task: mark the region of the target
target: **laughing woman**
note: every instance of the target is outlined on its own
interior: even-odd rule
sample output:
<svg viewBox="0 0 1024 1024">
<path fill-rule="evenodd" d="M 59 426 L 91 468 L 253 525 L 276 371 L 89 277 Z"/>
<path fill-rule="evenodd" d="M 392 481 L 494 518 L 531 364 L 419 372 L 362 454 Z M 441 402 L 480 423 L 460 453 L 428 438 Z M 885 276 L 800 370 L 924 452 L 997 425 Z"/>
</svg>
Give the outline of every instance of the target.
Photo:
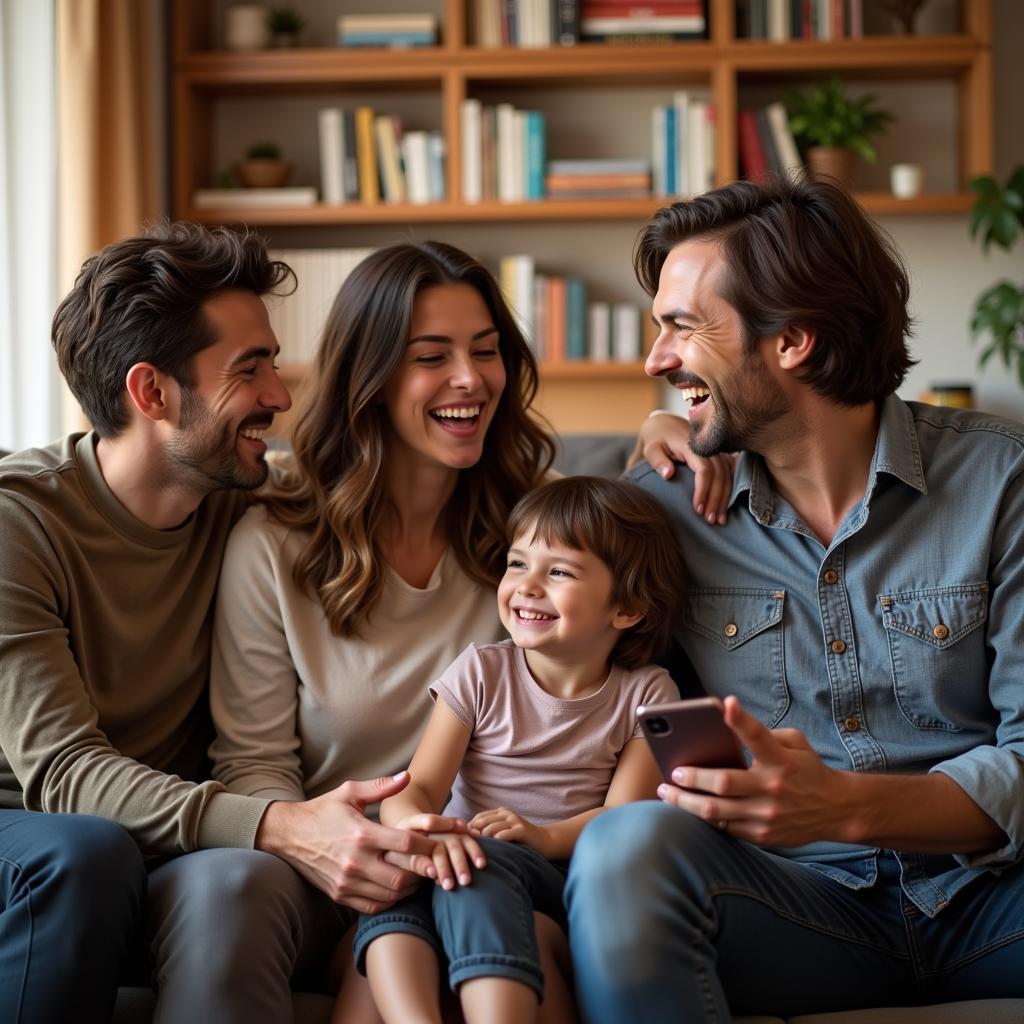
<svg viewBox="0 0 1024 1024">
<path fill-rule="evenodd" d="M 211 702 L 219 736 L 212 748 L 216 778 L 234 792 L 294 802 L 319 796 L 350 780 L 392 775 L 408 765 L 431 710 L 428 686 L 470 642 L 487 643 L 504 636 L 493 595 L 505 565 L 505 521 L 513 504 L 540 481 L 552 463 L 553 443 L 526 412 L 536 389 L 536 365 L 490 274 L 482 265 L 450 245 L 398 244 L 371 254 L 346 279 L 330 312 L 312 373 L 317 388 L 293 431 L 293 462 L 263 504 L 250 510 L 233 532 L 223 564 L 215 630 Z M 352 871 L 343 903 L 353 910 L 381 909 L 415 885 L 415 877 L 389 865 L 390 888 L 368 864 L 386 857 L 360 805 L 339 827 Z M 282 968 L 318 968 L 353 916 L 304 881 L 288 897 L 289 934 L 302 933 L 304 940 L 282 952 Z M 564 1015 L 565 986 L 555 984 L 548 1011 Z"/>
</svg>

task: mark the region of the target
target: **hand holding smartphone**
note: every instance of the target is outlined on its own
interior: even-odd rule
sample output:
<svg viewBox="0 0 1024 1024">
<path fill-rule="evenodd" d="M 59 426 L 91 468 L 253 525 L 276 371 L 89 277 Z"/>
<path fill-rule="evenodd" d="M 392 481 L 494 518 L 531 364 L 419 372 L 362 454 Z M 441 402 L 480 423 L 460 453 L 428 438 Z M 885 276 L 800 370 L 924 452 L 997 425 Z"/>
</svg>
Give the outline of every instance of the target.
<svg viewBox="0 0 1024 1024">
<path fill-rule="evenodd" d="M 645 737 L 666 781 L 672 784 L 671 773 L 677 766 L 688 766 L 714 768 L 747 768 L 739 740 L 725 722 L 722 702 L 716 698 L 710 697 L 637 707 L 637 714 Z"/>
</svg>

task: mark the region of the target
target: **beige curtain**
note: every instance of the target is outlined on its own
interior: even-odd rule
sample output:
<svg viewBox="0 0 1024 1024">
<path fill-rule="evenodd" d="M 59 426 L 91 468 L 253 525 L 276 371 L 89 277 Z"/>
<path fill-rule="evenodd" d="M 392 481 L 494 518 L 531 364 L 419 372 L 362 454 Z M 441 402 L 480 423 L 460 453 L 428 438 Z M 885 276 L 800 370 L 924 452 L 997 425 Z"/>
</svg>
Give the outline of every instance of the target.
<svg viewBox="0 0 1024 1024">
<path fill-rule="evenodd" d="M 58 289 L 61 297 L 69 290 L 85 258 L 107 243 L 138 232 L 143 225 L 161 214 L 162 100 L 153 62 L 158 61 L 161 4 L 142 0 L 57 0 L 58 156 Z M 64 405 L 65 428 L 76 429 L 83 419 L 71 396 Z"/>
</svg>

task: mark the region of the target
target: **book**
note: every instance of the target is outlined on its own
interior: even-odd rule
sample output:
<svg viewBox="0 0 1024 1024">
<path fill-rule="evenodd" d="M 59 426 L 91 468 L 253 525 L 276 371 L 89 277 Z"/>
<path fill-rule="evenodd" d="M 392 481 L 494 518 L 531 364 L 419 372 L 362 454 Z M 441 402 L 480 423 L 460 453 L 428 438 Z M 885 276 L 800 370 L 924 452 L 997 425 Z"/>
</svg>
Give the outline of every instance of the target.
<svg viewBox="0 0 1024 1024">
<path fill-rule="evenodd" d="M 675 110 L 676 140 L 676 184 L 675 195 L 688 196 L 692 190 L 688 153 L 690 145 L 690 92 L 686 90 L 678 90 L 673 93 L 673 106 Z"/>
<path fill-rule="evenodd" d="M 549 175 L 572 174 L 630 174 L 649 173 L 652 165 L 645 160 L 611 158 L 609 159 L 556 159 L 548 162 L 547 169 Z"/>
<path fill-rule="evenodd" d="M 588 307 L 588 354 L 591 361 L 601 363 L 609 361 L 611 355 L 610 342 L 610 307 L 607 302 L 597 301 L 590 303 Z"/>
<path fill-rule="evenodd" d="M 496 149 L 495 153 L 496 167 L 497 197 L 500 202 L 509 203 L 518 201 L 521 197 L 516 192 L 514 157 L 515 136 L 516 132 L 514 107 L 507 103 L 501 103 L 496 105 Z"/>
<path fill-rule="evenodd" d="M 573 45 L 580 40 L 580 7 L 579 0 L 552 0 L 552 42 L 561 45 Z"/>
<path fill-rule="evenodd" d="M 781 178 L 783 171 L 780 155 L 776 149 L 774 140 L 768 120 L 766 110 L 762 108 L 754 112 L 756 126 L 760 138 L 768 172 Z"/>
<path fill-rule="evenodd" d="M 587 293 L 584 281 L 576 277 L 568 277 L 565 281 L 565 355 L 567 360 L 582 360 L 587 358 Z"/>
<path fill-rule="evenodd" d="M 249 208 L 292 208 L 314 206 L 317 201 L 317 189 L 313 187 L 296 186 L 294 187 L 262 188 L 222 188 L 198 189 L 192 193 L 192 205 L 197 209 L 224 209 L 243 210 Z"/>
<path fill-rule="evenodd" d="M 317 113 L 319 157 L 322 199 L 325 203 L 334 204 L 344 203 L 345 197 L 343 162 L 343 154 L 344 140 L 343 136 L 344 122 L 342 111 L 338 108 L 320 108 Z"/>
<path fill-rule="evenodd" d="M 524 198 L 528 200 L 542 199 L 545 193 L 546 131 L 545 118 L 543 114 L 537 111 L 526 111 L 524 115 L 525 122 L 524 183 Z"/>
<path fill-rule="evenodd" d="M 665 171 L 665 191 L 668 196 L 674 196 L 678 194 L 678 164 L 679 154 L 677 150 L 678 137 L 677 126 L 677 111 L 674 105 L 665 106 L 664 132 L 665 138 L 665 153 L 664 157 Z"/>
<path fill-rule="evenodd" d="M 691 34 L 704 33 L 706 26 L 706 21 L 703 15 L 655 15 L 646 17 L 581 17 L 581 33 L 582 37 L 625 35 L 652 33 L 661 33 L 672 34 L 676 33 Z"/>
<path fill-rule="evenodd" d="M 428 132 L 419 130 L 414 130 L 403 133 L 400 146 L 405 176 L 406 191 L 409 203 L 417 205 L 427 204 L 432 201 L 428 147 Z"/>
<path fill-rule="evenodd" d="M 376 145 L 374 134 L 374 120 L 375 116 L 373 108 L 368 106 L 360 106 L 355 112 L 358 176 L 361 202 L 372 205 L 377 204 L 380 199 Z"/>
<path fill-rule="evenodd" d="M 502 258 L 499 264 L 499 284 L 515 320 L 525 338 L 529 341 L 534 337 L 533 284 L 535 266 L 533 257 L 529 255 L 509 255 Z"/>
<path fill-rule="evenodd" d="M 482 105 L 479 99 L 467 98 L 462 101 L 460 111 L 462 146 L 461 188 L 463 203 L 474 204 L 481 202 L 483 194 L 482 141 L 481 135 L 482 123 Z"/>
<path fill-rule="evenodd" d="M 374 124 L 378 163 L 385 202 L 389 204 L 398 204 L 406 201 L 405 181 L 399 154 L 399 141 L 401 134 L 393 115 L 382 114 L 376 116 Z"/>
<path fill-rule="evenodd" d="M 667 108 L 663 105 L 658 104 L 651 109 L 651 116 L 652 194 L 658 197 L 667 197 L 666 148 L 666 114 Z"/>
<path fill-rule="evenodd" d="M 779 158 L 782 174 L 792 180 L 798 180 L 803 176 L 805 169 L 789 124 L 788 114 L 784 105 L 780 100 L 766 106 L 765 112 L 775 148 Z"/>
<path fill-rule="evenodd" d="M 618 302 L 612 306 L 612 353 L 615 361 L 624 362 L 635 361 L 641 357 L 640 331 L 640 310 L 630 302 Z"/>
<path fill-rule="evenodd" d="M 549 174 L 546 179 L 547 191 L 585 191 L 589 190 L 602 191 L 622 189 L 647 191 L 650 187 L 650 173 L 640 174 L 601 174 L 557 175 Z"/>
<path fill-rule="evenodd" d="M 444 200 L 447 194 L 446 175 L 446 140 L 440 131 L 431 131 L 427 137 L 427 150 L 431 201 L 440 202 Z"/>
<path fill-rule="evenodd" d="M 750 110 L 741 110 L 738 115 L 738 144 L 740 160 L 745 179 L 756 182 L 763 180 L 767 173 L 768 167 L 757 125 L 755 113 Z"/>
<path fill-rule="evenodd" d="M 688 147 L 689 180 L 691 193 L 696 195 L 713 188 L 715 175 L 715 150 L 714 109 L 708 96 L 692 96 L 689 108 Z"/>
<path fill-rule="evenodd" d="M 565 277 L 550 277 L 548 287 L 548 332 L 545 342 L 546 359 L 550 362 L 563 362 L 566 357 L 566 309 L 567 291 Z"/>
<path fill-rule="evenodd" d="M 343 111 L 343 183 L 345 200 L 356 200 L 360 199 L 355 119 L 355 112 L 349 108 Z"/>
</svg>

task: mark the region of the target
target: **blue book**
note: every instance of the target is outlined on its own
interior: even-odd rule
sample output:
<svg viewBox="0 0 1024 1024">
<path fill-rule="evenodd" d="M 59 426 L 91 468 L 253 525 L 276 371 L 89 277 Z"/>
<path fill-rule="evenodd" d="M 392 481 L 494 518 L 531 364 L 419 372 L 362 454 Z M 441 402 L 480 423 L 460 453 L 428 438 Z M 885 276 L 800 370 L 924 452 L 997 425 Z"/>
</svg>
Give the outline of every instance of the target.
<svg viewBox="0 0 1024 1024">
<path fill-rule="evenodd" d="M 525 111 L 525 199 L 530 200 L 543 199 L 545 192 L 546 134 L 545 116 L 537 111 Z"/>
<path fill-rule="evenodd" d="M 677 172 L 678 164 L 677 141 L 677 112 L 674 105 L 668 105 L 665 109 L 665 191 L 668 196 L 675 196 L 679 190 L 679 185 Z"/>
<path fill-rule="evenodd" d="M 588 358 L 586 329 L 587 325 L 587 299 L 586 286 L 583 280 L 569 276 L 566 280 L 566 341 L 565 354 L 567 360 L 579 360 Z"/>
</svg>

